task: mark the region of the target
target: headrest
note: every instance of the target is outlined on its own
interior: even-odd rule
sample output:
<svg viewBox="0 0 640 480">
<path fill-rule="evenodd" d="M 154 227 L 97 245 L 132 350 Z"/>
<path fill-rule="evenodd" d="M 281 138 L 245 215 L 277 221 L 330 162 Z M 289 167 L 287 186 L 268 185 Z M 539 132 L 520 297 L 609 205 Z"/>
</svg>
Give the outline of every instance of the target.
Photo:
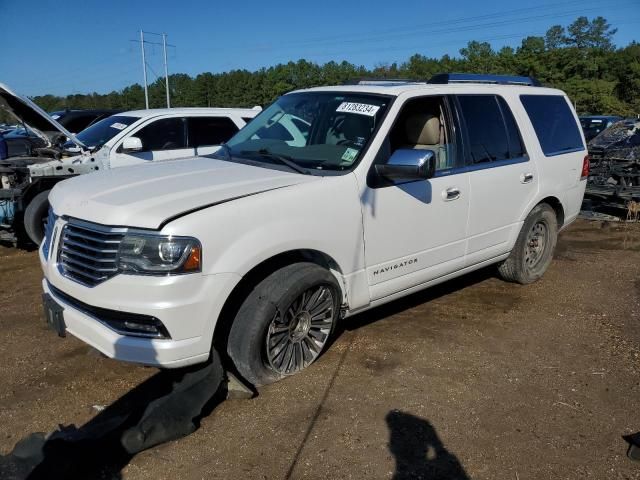
<svg viewBox="0 0 640 480">
<path fill-rule="evenodd" d="M 440 143 L 440 123 L 439 118 L 433 115 L 429 114 L 416 113 L 409 116 L 406 121 L 405 125 L 408 143 L 422 145 L 432 145 Z"/>
</svg>

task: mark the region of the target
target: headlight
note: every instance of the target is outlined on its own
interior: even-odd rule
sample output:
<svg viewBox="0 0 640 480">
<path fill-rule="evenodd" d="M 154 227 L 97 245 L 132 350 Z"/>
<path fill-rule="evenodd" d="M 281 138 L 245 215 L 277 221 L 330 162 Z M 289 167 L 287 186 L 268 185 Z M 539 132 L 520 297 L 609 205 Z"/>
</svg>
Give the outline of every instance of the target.
<svg viewBox="0 0 640 480">
<path fill-rule="evenodd" d="M 125 236 L 119 246 L 118 257 L 119 270 L 123 273 L 152 274 L 186 273 L 199 272 L 201 268 L 201 246 L 198 240 L 188 237 L 179 237 L 155 235 L 130 234 Z"/>
</svg>

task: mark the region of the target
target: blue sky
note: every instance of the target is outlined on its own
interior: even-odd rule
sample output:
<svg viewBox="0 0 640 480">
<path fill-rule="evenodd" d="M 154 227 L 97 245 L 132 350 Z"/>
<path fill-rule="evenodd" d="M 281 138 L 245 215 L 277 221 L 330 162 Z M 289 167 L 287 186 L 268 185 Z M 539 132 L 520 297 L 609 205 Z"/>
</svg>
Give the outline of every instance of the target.
<svg viewBox="0 0 640 480">
<path fill-rule="evenodd" d="M 139 44 L 130 41 L 138 38 L 140 28 L 150 32 L 167 32 L 169 42 L 177 47 L 169 50 L 169 68 L 171 73 L 183 72 L 193 75 L 205 71 L 218 72 L 242 68 L 251 70 L 301 58 L 321 63 L 345 60 L 370 67 L 382 63 L 402 62 L 415 53 L 438 57 L 446 53 L 455 56 L 468 40 L 488 40 L 496 49 L 504 45 L 517 46 L 525 35 L 541 35 L 553 24 L 566 25 L 579 16 L 603 16 L 619 29 L 614 39 L 618 46 L 640 38 L 640 0 L 531 0 L 527 3 L 508 0 L 461 0 L 457 1 L 409 0 L 324 0 L 320 1 L 288 0 L 199 1 L 49 0 L 0 0 L 0 80 L 26 95 L 104 92 L 120 89 L 132 83 L 143 83 Z M 149 80 L 153 81 L 163 70 L 160 47 L 148 46 Z M 147 40 L 159 42 L 162 38 L 149 35 Z"/>
</svg>

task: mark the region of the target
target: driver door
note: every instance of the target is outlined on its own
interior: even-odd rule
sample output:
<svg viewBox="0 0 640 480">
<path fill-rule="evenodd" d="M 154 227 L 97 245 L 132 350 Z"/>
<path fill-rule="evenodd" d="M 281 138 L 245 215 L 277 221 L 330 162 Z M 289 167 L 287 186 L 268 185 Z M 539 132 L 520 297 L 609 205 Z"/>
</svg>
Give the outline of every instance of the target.
<svg viewBox="0 0 640 480">
<path fill-rule="evenodd" d="M 446 275 L 464 267 L 469 209 L 469 175 L 462 166 L 461 141 L 454 126 L 448 97 L 443 96 L 411 97 L 404 104 L 374 163 L 385 163 L 397 149 L 417 149 L 432 150 L 436 155 L 436 175 L 431 179 L 397 183 L 378 181 L 372 165 L 362 197 L 365 238 L 365 257 L 371 300 L 375 301 Z"/>
<path fill-rule="evenodd" d="M 111 168 L 134 165 L 151 161 L 157 161 L 182 158 L 194 156 L 195 152 L 194 147 L 189 147 L 187 143 L 186 124 L 186 119 L 181 117 L 155 119 L 130 135 L 141 139 L 143 149 L 139 151 L 124 151 L 121 144 L 113 151 L 110 161 Z"/>
</svg>

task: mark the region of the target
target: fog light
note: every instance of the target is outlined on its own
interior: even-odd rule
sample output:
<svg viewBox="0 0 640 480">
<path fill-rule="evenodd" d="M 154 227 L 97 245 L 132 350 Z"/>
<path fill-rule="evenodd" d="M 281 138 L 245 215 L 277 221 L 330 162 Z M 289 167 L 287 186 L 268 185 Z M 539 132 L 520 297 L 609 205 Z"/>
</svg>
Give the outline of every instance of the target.
<svg viewBox="0 0 640 480">
<path fill-rule="evenodd" d="M 160 334 L 158 328 L 154 325 L 139 323 L 134 322 L 130 321 L 124 321 L 124 326 L 126 329 L 153 334 L 155 335 Z"/>
</svg>

